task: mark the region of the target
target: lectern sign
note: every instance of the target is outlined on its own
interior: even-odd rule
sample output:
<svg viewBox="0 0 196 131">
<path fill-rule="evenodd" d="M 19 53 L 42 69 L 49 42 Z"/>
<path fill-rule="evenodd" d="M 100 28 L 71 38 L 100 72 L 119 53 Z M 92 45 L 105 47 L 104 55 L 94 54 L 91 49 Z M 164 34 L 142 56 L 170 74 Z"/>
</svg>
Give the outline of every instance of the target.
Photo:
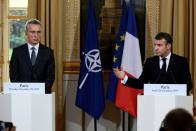
<svg viewBox="0 0 196 131">
<path fill-rule="evenodd" d="M 4 83 L 3 89 L 3 93 L 6 94 L 45 94 L 45 83 Z"/>
<path fill-rule="evenodd" d="M 144 95 L 171 95 L 169 96 L 173 95 L 186 96 L 187 94 L 187 88 L 186 84 L 144 84 Z"/>
</svg>

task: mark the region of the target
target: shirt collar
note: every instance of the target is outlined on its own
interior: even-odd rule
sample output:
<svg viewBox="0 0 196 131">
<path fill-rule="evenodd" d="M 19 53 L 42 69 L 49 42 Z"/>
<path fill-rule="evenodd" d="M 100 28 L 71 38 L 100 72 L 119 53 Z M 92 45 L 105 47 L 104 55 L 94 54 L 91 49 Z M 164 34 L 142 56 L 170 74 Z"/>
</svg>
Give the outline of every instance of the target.
<svg viewBox="0 0 196 131">
<path fill-rule="evenodd" d="M 165 57 L 167 59 L 165 60 L 170 60 L 171 56 L 171 52 Z M 159 57 L 159 60 L 162 60 L 163 57 Z"/>
<path fill-rule="evenodd" d="M 38 51 L 39 45 L 39 43 L 34 46 L 30 45 L 32 44 L 28 43 L 27 42 L 28 48 L 30 51 L 33 46 L 35 48 L 35 51 Z"/>
</svg>

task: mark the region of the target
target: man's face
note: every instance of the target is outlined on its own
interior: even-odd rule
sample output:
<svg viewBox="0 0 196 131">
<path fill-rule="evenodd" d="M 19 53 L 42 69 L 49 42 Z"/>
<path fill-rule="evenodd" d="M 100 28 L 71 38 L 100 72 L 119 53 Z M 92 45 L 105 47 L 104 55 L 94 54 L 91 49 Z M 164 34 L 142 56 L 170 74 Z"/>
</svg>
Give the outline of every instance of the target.
<svg viewBox="0 0 196 131">
<path fill-rule="evenodd" d="M 155 40 L 154 44 L 155 52 L 157 56 L 166 57 L 171 51 L 171 44 L 167 43 L 165 39 L 160 39 L 162 40 Z"/>
<path fill-rule="evenodd" d="M 41 38 L 41 26 L 38 24 L 30 24 L 27 28 L 27 32 L 26 33 L 28 41 L 31 45 L 35 45 L 39 43 Z"/>
</svg>

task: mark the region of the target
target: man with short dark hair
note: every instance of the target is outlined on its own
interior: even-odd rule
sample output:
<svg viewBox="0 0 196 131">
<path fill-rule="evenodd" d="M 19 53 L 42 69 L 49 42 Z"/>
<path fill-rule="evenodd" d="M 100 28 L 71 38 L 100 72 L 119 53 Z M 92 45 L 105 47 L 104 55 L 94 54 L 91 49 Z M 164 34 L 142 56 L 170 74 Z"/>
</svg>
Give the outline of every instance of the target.
<svg viewBox="0 0 196 131">
<path fill-rule="evenodd" d="M 124 71 L 120 71 L 119 69 L 114 69 L 114 72 L 117 77 L 122 80 L 122 83 L 133 88 L 142 89 L 144 83 L 152 83 L 175 84 L 187 84 L 187 93 L 191 90 L 192 86 L 191 76 L 189 71 L 189 67 L 187 61 L 184 57 L 177 55 L 171 52 L 173 40 L 170 34 L 163 32 L 159 32 L 155 37 L 154 47 L 156 55 L 156 56 L 147 59 L 144 65 L 142 73 L 138 79 L 129 77 L 127 75 L 126 76 Z"/>
<path fill-rule="evenodd" d="M 11 82 L 44 82 L 45 84 L 45 92 L 47 93 L 51 93 L 51 89 L 54 81 L 55 75 L 55 63 L 54 59 L 53 50 L 45 46 L 40 43 L 41 37 L 41 24 L 39 20 L 35 19 L 32 19 L 28 20 L 25 26 L 27 39 L 27 43 L 21 46 L 14 48 L 13 51 L 10 63 L 10 78 Z"/>
<path fill-rule="evenodd" d="M 178 108 L 174 109 L 168 112 L 165 117 L 162 123 L 161 122 L 161 126 L 159 130 L 160 131 L 195 131 L 195 122 L 192 115 L 186 110 L 182 108 Z"/>
</svg>

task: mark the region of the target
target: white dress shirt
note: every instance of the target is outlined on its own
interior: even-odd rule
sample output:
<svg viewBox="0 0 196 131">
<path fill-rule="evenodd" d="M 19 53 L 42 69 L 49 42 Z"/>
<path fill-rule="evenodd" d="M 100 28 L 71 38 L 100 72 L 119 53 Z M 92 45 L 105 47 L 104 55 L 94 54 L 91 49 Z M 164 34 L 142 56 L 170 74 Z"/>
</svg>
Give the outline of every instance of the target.
<svg viewBox="0 0 196 131">
<path fill-rule="evenodd" d="M 171 55 L 171 51 L 168 55 L 168 56 L 165 57 L 166 59 L 166 71 L 167 71 L 170 59 Z M 159 61 L 160 69 L 162 68 L 163 64 L 163 60 L 162 59 L 163 57 L 159 57 Z"/>
<path fill-rule="evenodd" d="M 35 48 L 34 52 L 35 51 L 36 58 L 37 56 L 39 47 L 39 43 L 34 46 L 30 45 L 32 44 L 27 43 L 28 47 L 28 49 L 30 57 L 31 58 L 32 49 L 30 48 L 34 47 Z"/>
</svg>

